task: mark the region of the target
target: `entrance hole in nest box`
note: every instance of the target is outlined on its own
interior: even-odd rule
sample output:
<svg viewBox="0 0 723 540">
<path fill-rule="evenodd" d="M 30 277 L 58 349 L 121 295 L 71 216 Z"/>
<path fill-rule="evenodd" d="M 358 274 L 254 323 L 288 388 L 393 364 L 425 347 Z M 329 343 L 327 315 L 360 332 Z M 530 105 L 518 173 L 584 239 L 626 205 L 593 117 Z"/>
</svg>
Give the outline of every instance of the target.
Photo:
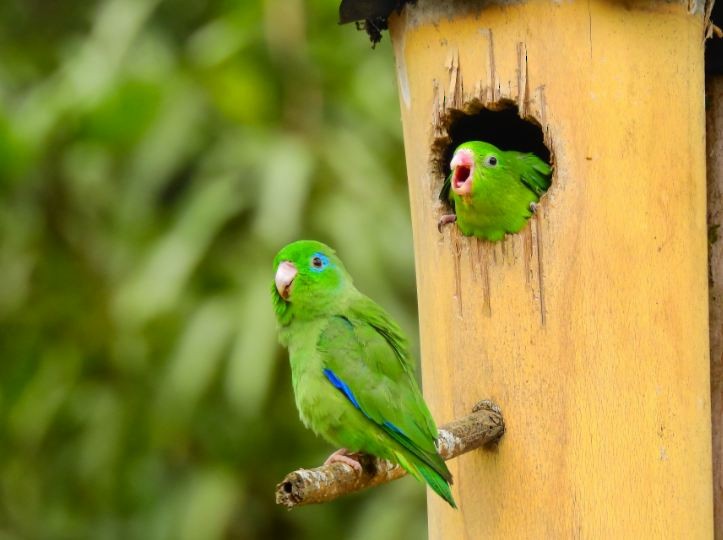
<svg viewBox="0 0 723 540">
<path fill-rule="evenodd" d="M 487 108 L 478 108 L 470 113 L 459 110 L 447 110 L 445 122 L 446 135 L 435 140 L 433 148 L 433 159 L 440 177 L 440 185 L 450 172 L 450 164 L 454 151 L 460 144 L 470 141 L 481 141 L 489 143 L 504 151 L 515 151 L 534 154 L 551 165 L 551 151 L 545 143 L 544 134 L 538 121 L 531 117 L 521 118 L 518 113 L 517 105 L 511 101 L 501 101 Z"/>
</svg>

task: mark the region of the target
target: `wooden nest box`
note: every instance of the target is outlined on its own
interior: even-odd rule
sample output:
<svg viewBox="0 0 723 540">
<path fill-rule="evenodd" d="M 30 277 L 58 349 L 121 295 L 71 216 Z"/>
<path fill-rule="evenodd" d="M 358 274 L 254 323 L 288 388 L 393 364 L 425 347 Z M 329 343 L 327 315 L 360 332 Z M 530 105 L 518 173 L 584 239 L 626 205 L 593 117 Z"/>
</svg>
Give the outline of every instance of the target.
<svg viewBox="0 0 723 540">
<path fill-rule="evenodd" d="M 422 368 L 425 395 L 439 423 L 465 414 L 481 394 L 495 400 L 505 413 L 507 432 L 497 451 L 465 455 L 450 463 L 459 511 L 453 511 L 437 498 L 429 497 L 430 538 L 711 538 L 713 533 L 708 308 L 704 78 L 705 5 L 695 1 L 452 1 L 418 0 L 389 15 L 388 22 L 395 53 L 411 202 L 421 330 Z M 446 209 L 438 196 L 453 147 L 466 138 L 491 138 L 509 150 L 535 151 L 554 165 L 553 181 L 536 214 L 521 232 L 494 243 L 463 237 L 453 225 L 438 233 L 437 220 Z"/>
</svg>

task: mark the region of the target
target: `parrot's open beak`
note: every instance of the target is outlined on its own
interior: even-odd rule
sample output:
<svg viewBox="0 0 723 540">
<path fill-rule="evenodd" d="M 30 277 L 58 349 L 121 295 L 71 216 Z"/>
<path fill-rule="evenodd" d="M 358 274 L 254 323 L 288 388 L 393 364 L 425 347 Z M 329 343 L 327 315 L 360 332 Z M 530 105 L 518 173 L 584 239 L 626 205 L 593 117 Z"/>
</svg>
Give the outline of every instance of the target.
<svg viewBox="0 0 723 540">
<path fill-rule="evenodd" d="M 275 286 L 281 297 L 286 300 L 289 296 L 292 283 L 298 272 L 294 264 L 289 261 L 282 261 L 278 266 L 275 277 Z"/>
<path fill-rule="evenodd" d="M 467 149 L 462 149 L 455 152 L 449 168 L 453 171 L 451 188 L 459 195 L 466 195 L 471 192 L 472 184 L 472 174 L 474 167 L 474 157 L 472 151 Z"/>
</svg>

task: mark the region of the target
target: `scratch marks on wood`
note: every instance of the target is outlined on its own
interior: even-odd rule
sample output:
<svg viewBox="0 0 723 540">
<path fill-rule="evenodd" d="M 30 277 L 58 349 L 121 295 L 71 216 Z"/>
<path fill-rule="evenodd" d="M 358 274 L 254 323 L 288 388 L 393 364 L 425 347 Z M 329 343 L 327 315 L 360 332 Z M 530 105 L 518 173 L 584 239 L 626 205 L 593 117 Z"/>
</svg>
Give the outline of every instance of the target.
<svg viewBox="0 0 723 540">
<path fill-rule="evenodd" d="M 486 30 L 488 41 L 488 81 L 489 101 L 494 102 L 497 100 L 498 94 L 497 96 L 496 72 L 493 35 L 491 28 Z"/>
<path fill-rule="evenodd" d="M 541 125 L 545 126 L 547 125 L 546 118 L 546 107 L 545 94 L 544 90 L 546 86 L 542 85 L 537 87 L 536 91 L 537 93 L 539 106 L 540 116 Z"/>
<path fill-rule="evenodd" d="M 491 244 L 482 241 L 473 237 L 469 239 L 469 252 L 470 270 L 474 283 L 482 289 L 482 304 L 483 312 L 487 317 L 491 316 L 491 301 L 490 288 L 489 265 L 487 254 Z"/>
<path fill-rule="evenodd" d="M 541 85 L 536 88 L 537 99 L 539 106 L 539 115 L 540 125 L 542 125 L 544 142 L 548 149 L 550 149 L 552 165 L 554 169 L 554 157 L 555 155 L 554 148 L 550 134 L 546 113 L 546 107 L 545 86 Z"/>
<path fill-rule="evenodd" d="M 458 314 L 461 319 L 463 315 L 462 291 L 461 272 L 461 257 L 462 245 L 460 235 L 457 230 L 452 231 L 450 236 L 453 253 L 454 276 L 455 280 L 455 296 L 458 307 Z"/>
<path fill-rule="evenodd" d="M 431 170 L 433 171 L 440 165 L 435 162 L 435 155 L 439 153 L 434 150 L 435 147 L 443 145 L 445 141 L 449 141 L 449 137 L 444 119 L 445 112 L 444 99 L 443 95 L 440 96 L 440 84 L 437 79 L 433 79 L 432 121 L 431 123 L 432 131 L 432 140 L 431 144 L 433 149 L 432 156 L 432 165 Z M 430 180 L 427 187 L 431 197 L 436 200 L 434 174 L 425 176 Z"/>
<path fill-rule="evenodd" d="M 472 95 L 472 99 L 478 101 L 482 100 L 485 96 L 483 94 L 487 91 L 483 87 L 482 79 L 478 79 L 475 84 Z"/>
<path fill-rule="evenodd" d="M 527 115 L 527 109 L 529 98 L 528 77 L 527 54 L 526 44 L 520 41 L 517 45 L 518 64 L 517 73 L 518 78 L 517 83 L 518 97 L 517 95 L 518 108 L 518 112 L 521 118 L 525 118 Z"/>
<path fill-rule="evenodd" d="M 517 234 L 507 234 L 500 243 L 501 245 L 502 259 L 503 263 L 512 268 L 516 263 L 517 259 L 516 249 L 515 248 L 517 240 Z"/>
<path fill-rule="evenodd" d="M 440 96 L 439 81 L 435 78 L 432 83 L 433 87 L 432 114 L 432 119 L 433 137 L 436 139 L 446 136 L 446 128 L 444 124 L 444 113 L 445 109 L 444 102 L 444 95 Z"/>
<path fill-rule="evenodd" d="M 458 50 L 455 48 L 450 51 L 447 59 L 446 66 L 449 72 L 449 79 L 448 90 L 446 96 L 447 106 L 460 109 L 464 101 L 464 94 L 462 80 L 459 68 L 459 55 Z"/>
<path fill-rule="evenodd" d="M 484 295 L 484 311 L 487 316 L 490 317 L 492 316 L 491 300 L 491 290 L 490 283 L 489 266 L 487 257 L 485 256 L 483 260 L 483 265 L 481 266 L 483 274 L 482 279 L 482 284 Z"/>
<path fill-rule="evenodd" d="M 500 82 L 497 70 L 494 37 L 491 28 L 481 28 L 479 32 L 481 39 L 480 53 L 484 59 L 486 45 L 486 75 L 473 73 L 473 78 L 468 80 L 469 89 L 466 93 L 459 49 L 452 44 L 444 44 L 447 49 L 441 77 L 433 79 L 431 137 L 430 141 L 432 174 L 428 175 L 427 193 L 436 203 L 433 209 L 441 214 L 446 205 L 437 201 L 449 145 L 452 141 L 449 132 L 450 125 L 461 115 L 474 115 L 483 108 L 494 110 L 514 102 L 520 117 L 524 119 L 535 117 L 542 127 L 545 143 L 549 143 L 544 86 L 531 86 L 529 76 L 528 49 L 525 40 L 515 43 L 514 55 L 517 65 L 516 73 Z M 511 235 L 499 242 L 492 243 L 462 236 L 456 228 L 451 226 L 449 236 L 445 235 L 441 241 L 450 247 L 443 251 L 453 259 L 454 294 L 457 316 L 464 317 L 463 284 L 470 283 L 476 297 L 467 302 L 471 309 L 482 309 L 484 314 L 491 317 L 492 270 L 496 267 L 515 268 L 522 260 L 525 284 L 531 295 L 532 308 L 539 306 L 541 325 L 546 323 L 546 313 L 543 281 L 542 218 L 541 209 L 519 235 Z M 469 261 L 463 261 L 462 257 L 469 257 Z"/>
<path fill-rule="evenodd" d="M 539 203 L 534 218 L 536 247 L 537 249 L 537 266 L 539 297 L 539 302 L 541 321 L 542 326 L 545 326 L 546 320 L 546 314 L 544 282 L 543 247 L 542 228 L 544 213 L 543 205 Z M 544 130 L 543 134 L 545 144 L 551 151 L 552 157 L 554 161 L 554 149 L 551 138 L 547 121 L 546 110 L 545 85 L 540 85 L 537 89 L 539 104 L 539 111 L 541 124 Z"/>
<path fill-rule="evenodd" d="M 544 281 L 543 250 L 542 228 L 543 214 L 542 205 L 539 205 L 535 214 L 534 218 L 537 254 L 537 270 L 539 293 L 539 305 L 541 320 L 541 325 L 545 327 L 546 319 L 546 309 L 545 304 Z"/>
<path fill-rule="evenodd" d="M 546 312 L 544 282 L 543 245 L 544 241 L 542 232 L 543 218 L 543 210 L 541 205 L 538 205 L 535 215 L 531 218 L 529 223 L 520 235 L 520 241 L 522 242 L 525 282 L 532 294 L 533 301 L 537 302 L 540 315 L 540 322 L 543 327 L 546 322 Z"/>
<path fill-rule="evenodd" d="M 475 238 L 470 238 L 470 251 L 469 255 L 470 269 L 470 273 L 472 277 L 475 281 L 481 278 L 481 269 L 479 265 L 479 260 L 480 250 L 479 241 Z"/>
<path fill-rule="evenodd" d="M 533 248 L 532 244 L 533 240 L 532 235 L 532 226 L 526 226 L 522 233 L 523 251 L 523 256 L 525 279 L 526 284 L 529 288 L 531 284 L 532 272 L 532 265 L 531 265 L 533 253 Z"/>
</svg>

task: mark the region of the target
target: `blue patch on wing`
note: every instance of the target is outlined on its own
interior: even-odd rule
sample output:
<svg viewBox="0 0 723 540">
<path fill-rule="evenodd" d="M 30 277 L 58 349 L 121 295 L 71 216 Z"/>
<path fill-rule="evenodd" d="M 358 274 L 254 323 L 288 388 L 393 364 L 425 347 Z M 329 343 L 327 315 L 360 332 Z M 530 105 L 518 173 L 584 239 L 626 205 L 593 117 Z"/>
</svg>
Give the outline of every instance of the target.
<svg viewBox="0 0 723 540">
<path fill-rule="evenodd" d="M 352 390 L 340 379 L 336 376 L 332 370 L 325 368 L 323 372 L 327 379 L 332 383 L 334 387 L 342 391 L 349 401 L 366 416 L 371 419 L 361 407 L 354 395 Z M 388 421 L 384 421 L 382 426 L 400 435 L 406 437 L 406 435 L 395 425 Z"/>
<path fill-rule="evenodd" d="M 401 435 L 405 434 L 396 426 L 390 422 L 386 421 L 382 424 L 386 427 Z"/>
<path fill-rule="evenodd" d="M 331 383 L 338 389 L 342 391 L 349 400 L 357 409 L 361 410 L 361 407 L 355 397 L 351 389 L 340 379 L 334 374 L 332 370 L 325 368 L 323 371 L 324 374 Z"/>
</svg>

